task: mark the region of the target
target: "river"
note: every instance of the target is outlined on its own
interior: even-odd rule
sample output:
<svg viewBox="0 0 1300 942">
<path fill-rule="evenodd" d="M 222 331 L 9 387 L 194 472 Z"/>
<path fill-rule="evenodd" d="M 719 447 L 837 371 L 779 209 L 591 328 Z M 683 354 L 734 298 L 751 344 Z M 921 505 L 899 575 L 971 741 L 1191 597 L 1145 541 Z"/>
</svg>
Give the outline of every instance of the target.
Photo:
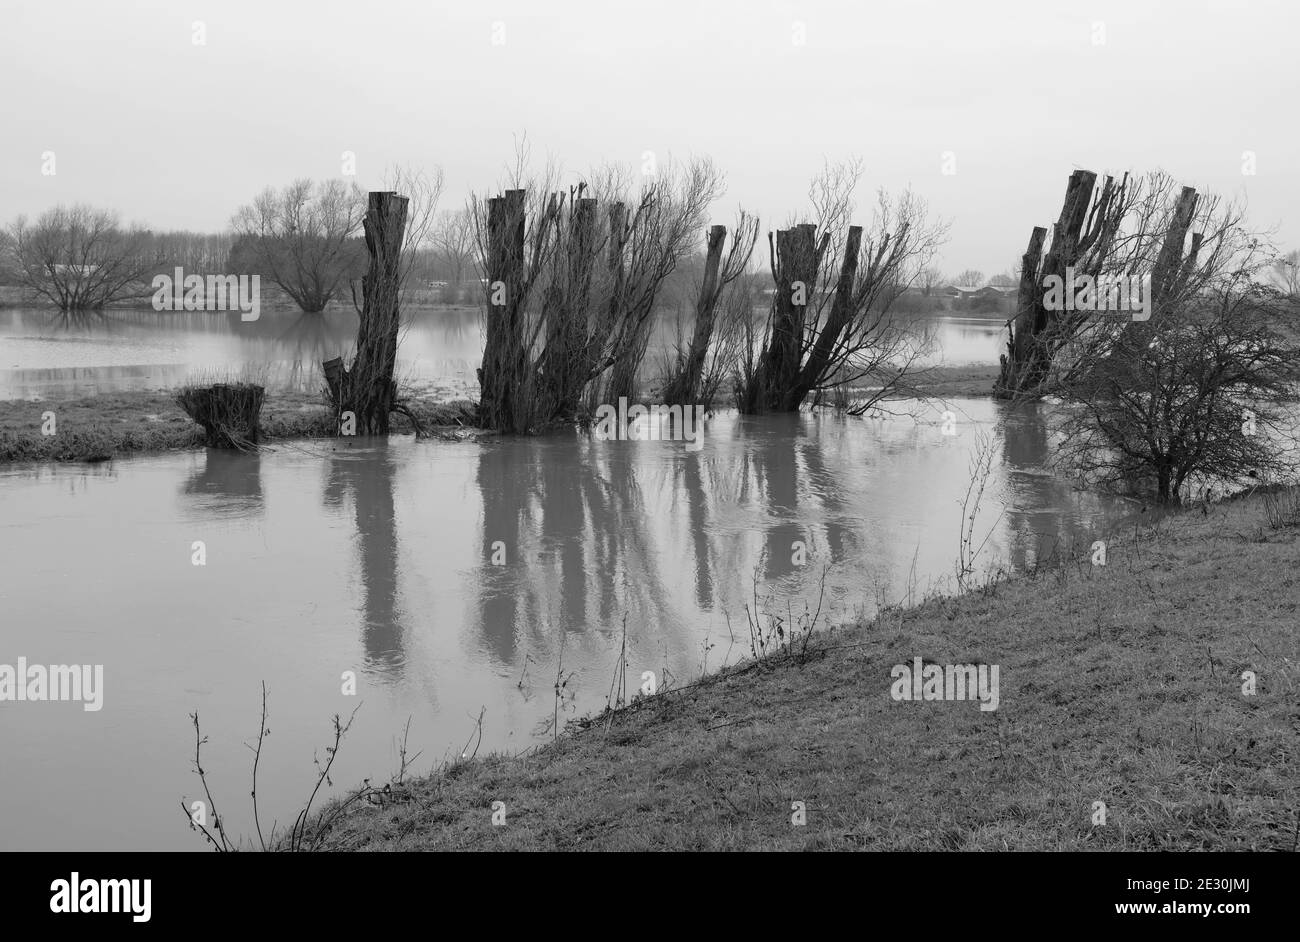
<svg viewBox="0 0 1300 942">
<path fill-rule="evenodd" d="M 991 433 L 998 449 L 976 532 L 994 531 L 981 561 L 1022 567 L 1056 546 L 1083 543 L 1121 509 L 1042 473 L 1051 442 L 1038 406 L 1012 408 L 986 399 L 954 399 L 955 435 L 943 435 L 938 405 L 902 402 L 893 415 L 863 419 L 826 413 L 754 418 L 723 410 L 709 418 L 699 452 L 671 441 L 599 441 L 579 433 L 481 442 L 413 441 L 278 444 L 257 455 L 199 452 L 117 460 L 104 465 L 0 465 L 0 663 L 104 665 L 103 708 L 91 713 L 76 703 L 0 702 L 0 849 L 202 849 L 179 804 L 200 798 L 190 713 L 200 714 L 209 784 L 231 831 L 250 834 L 249 775 L 264 680 L 271 712 L 258 780 L 262 820 L 287 824 L 310 791 L 336 715 L 357 713 L 331 774 L 334 795 L 366 778 L 383 782 L 398 766 L 397 743 L 408 720 L 415 773 L 460 753 L 483 715 L 479 753 L 522 750 L 551 738 L 550 725 L 604 706 L 627 629 L 627 687 L 634 693 L 648 670 L 659 684 L 683 683 L 750 652 L 745 604 L 786 613 L 821 606 L 823 622 L 870 616 L 879 601 L 951 586 L 971 456 L 981 432 Z M 36 313 L 5 311 L 0 326 L 0 395 L 59 396 L 164 385 L 182 371 L 277 360 L 276 335 L 251 340 L 222 330 L 144 329 L 146 315 L 126 315 L 110 343 L 98 344 L 90 327 L 34 332 Z M 437 389 L 468 382 L 481 344 L 475 325 L 432 319 L 411 328 L 401 352 L 408 374 Z M 938 326 L 951 362 L 978 362 L 997 353 L 997 330 L 955 322 Z M 356 674 L 356 696 L 343 693 L 345 672 Z M 567 681 L 557 708 L 556 671 Z M 203 543 L 204 565 L 195 565 L 195 542 Z"/>
</svg>

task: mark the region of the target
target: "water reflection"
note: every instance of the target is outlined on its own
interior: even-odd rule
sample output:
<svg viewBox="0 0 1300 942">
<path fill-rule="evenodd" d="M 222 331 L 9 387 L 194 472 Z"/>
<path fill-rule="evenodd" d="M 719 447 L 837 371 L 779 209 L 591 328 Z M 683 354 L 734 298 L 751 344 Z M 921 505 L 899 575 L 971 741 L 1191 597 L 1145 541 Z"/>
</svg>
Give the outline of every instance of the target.
<svg viewBox="0 0 1300 942">
<path fill-rule="evenodd" d="M 528 648 L 553 645 L 549 627 L 572 633 L 619 633 L 625 613 L 631 630 L 646 632 L 671 645 L 686 617 L 676 599 L 678 554 L 663 537 L 682 533 L 673 523 L 682 506 L 693 518 L 706 511 L 699 484 L 679 494 L 671 485 L 682 469 L 697 465 L 699 456 L 681 451 L 666 464 L 667 453 L 653 450 L 662 443 L 607 443 L 584 436 L 561 435 L 514 446 L 486 446 L 478 456 L 476 478 L 483 509 L 480 543 L 484 561 L 505 549 L 506 566 L 486 565 L 477 600 L 479 630 L 484 646 L 500 664 L 517 665 L 521 641 Z M 707 534 L 698 534 L 697 584 L 709 585 Z M 519 449 L 527 451 L 527 460 L 520 460 Z"/>
<path fill-rule="evenodd" d="M 67 398 L 104 392 L 145 390 L 177 385 L 193 373 L 238 373 L 252 366 L 265 374 L 269 388 L 311 393 L 319 389 L 319 361 L 345 352 L 356 342 L 357 313 L 347 308 L 320 314 L 264 309 L 257 321 L 244 322 L 239 311 L 155 311 L 150 308 L 61 313 L 44 308 L 0 309 L 0 398 Z M 431 386 L 462 395 L 472 386 L 483 344 L 478 312 L 466 309 L 418 309 L 410 312 L 399 342 L 398 376 L 416 386 Z"/>
<path fill-rule="evenodd" d="M 1091 531 L 1078 525 L 1081 514 L 1073 511 L 1075 505 L 1086 503 L 1094 514 L 1104 506 L 1115 513 L 1114 502 L 1076 491 L 1066 482 L 1044 471 L 1050 455 L 1051 437 L 1043 411 L 1049 407 L 1041 403 L 999 403 L 1002 455 L 1007 492 L 1007 561 L 1012 568 L 1022 571 L 1044 561 L 1054 553 L 1072 553 Z"/>
<path fill-rule="evenodd" d="M 187 373 L 238 372 L 251 365 L 267 371 L 270 388 L 314 392 L 319 385 L 319 361 L 345 352 L 355 341 L 358 317 L 349 304 L 319 315 L 264 307 L 258 320 L 245 322 L 238 311 L 156 311 L 148 307 L 62 314 L 47 308 L 0 309 L 0 399 L 29 397 L 64 398 L 93 393 L 150 389 L 183 381 Z M 483 345 L 482 314 L 477 308 L 416 307 L 406 311 L 398 349 L 398 376 L 413 386 L 462 395 L 474 388 Z M 947 317 L 925 319 L 926 326 L 937 331 L 942 358 L 950 364 L 996 363 L 1004 339 L 1003 321 Z M 657 320 L 645 361 L 654 365 L 677 339 L 669 317 Z M 22 371 L 74 369 L 91 371 L 78 376 L 50 373 L 38 384 Z M 110 372 L 126 366 L 130 372 Z"/>
<path fill-rule="evenodd" d="M 323 496 L 324 506 L 339 512 L 351 501 L 355 525 L 354 546 L 360 595 L 358 613 L 365 660 L 364 669 L 392 681 L 400 680 L 405 665 L 404 642 L 406 613 L 399 603 L 399 546 L 394 497 L 395 467 L 386 442 L 370 442 L 364 453 L 336 452 L 329 457 Z"/>
<path fill-rule="evenodd" d="M 50 310 L 46 314 L 45 328 L 49 331 L 71 332 L 75 331 L 108 334 L 115 330 L 115 326 L 102 310 L 74 310 L 66 311 Z"/>
<path fill-rule="evenodd" d="M 301 806 L 301 774 L 326 718 L 340 711 L 339 672 L 354 664 L 363 672 L 363 709 L 336 780 L 349 783 L 393 769 L 393 739 L 413 715 L 412 744 L 433 759 L 460 747 L 486 707 L 482 751 L 523 749 L 555 707 L 549 692 L 562 644 L 574 698 L 568 717 L 602 708 L 621 649 L 620 624 L 627 614 L 630 687 L 644 670 L 665 667 L 683 683 L 698 677 L 703 643 L 716 646 L 707 667 L 748 654 L 742 605 L 752 602 L 754 569 L 759 567 L 759 591 L 783 611 L 817 605 L 822 562 L 835 562 L 826 580 L 824 624 L 872 612 L 876 576 L 889 583 L 889 602 L 902 598 L 911 574 L 920 595 L 952 574 L 975 429 L 990 430 L 1001 444 L 978 530 L 991 526 L 1006 501 L 986 558 L 1028 567 L 1053 546 L 1104 528 L 1105 505 L 1038 470 L 1053 446 L 1038 411 L 973 399 L 948 403 L 963 418 L 958 435 L 945 438 L 928 419 L 714 415 L 698 453 L 677 442 L 604 442 L 576 434 L 472 443 L 364 441 L 313 457 L 308 446 L 244 455 L 216 451 L 121 460 L 107 473 L 56 467 L 0 470 L 0 593 L 11 647 L 64 663 L 110 663 L 118 696 L 93 727 L 78 712 L 35 711 L 21 724 L 0 723 L 0 754 L 43 757 L 9 773 L 0 795 L 0 845 L 121 846 L 124 825 L 138 846 L 188 846 L 189 832 L 159 821 L 157 811 L 194 787 L 184 756 L 193 743 L 185 716 L 201 708 L 217 768 L 242 761 L 259 679 L 272 690 L 276 742 L 306 745 L 280 768 L 282 815 Z M 61 809 L 87 801 L 88 788 L 122 814 L 70 824 Z M 188 550 L 193 539 L 210 539 L 208 566 L 193 568 Z M 807 565 L 792 562 L 794 541 L 807 543 Z M 497 541 L 506 551 L 505 566 L 490 564 Z M 730 648 L 724 612 L 730 615 L 736 643 Z"/>
<path fill-rule="evenodd" d="M 707 610 L 715 606 L 715 585 L 712 573 L 714 556 L 709 535 L 712 529 L 704 482 L 705 459 L 701 452 L 688 453 L 675 467 L 677 487 L 685 494 L 687 514 L 687 531 L 691 546 L 692 562 L 692 583 L 695 605 L 699 608 Z"/>
<path fill-rule="evenodd" d="M 245 453 L 211 448 L 206 450 L 201 467 L 189 476 L 181 489 L 185 496 L 201 498 L 194 509 L 200 514 L 226 518 L 256 517 L 264 511 L 261 472 L 262 457 L 260 453 Z"/>
<path fill-rule="evenodd" d="M 324 382 L 320 364 L 326 360 L 342 354 L 344 342 L 329 326 L 325 319 L 319 314 L 302 314 L 279 333 L 275 340 L 276 345 L 283 349 L 289 368 L 285 382 L 289 388 L 296 390 L 306 390 L 323 386 Z"/>
</svg>

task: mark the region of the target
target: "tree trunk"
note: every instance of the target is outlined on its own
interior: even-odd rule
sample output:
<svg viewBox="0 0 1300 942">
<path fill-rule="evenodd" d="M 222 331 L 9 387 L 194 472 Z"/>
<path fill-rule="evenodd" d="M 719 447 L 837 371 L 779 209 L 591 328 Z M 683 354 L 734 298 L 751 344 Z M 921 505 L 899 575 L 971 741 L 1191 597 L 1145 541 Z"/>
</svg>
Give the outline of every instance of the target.
<svg viewBox="0 0 1300 942">
<path fill-rule="evenodd" d="M 541 371 L 546 387 L 545 419 L 572 418 L 579 404 L 587 370 L 586 346 L 588 338 L 588 306 L 595 246 L 596 199 L 584 198 L 575 200 L 569 222 L 567 245 L 568 254 L 564 284 L 549 285 L 545 311 L 547 335 L 546 347 L 541 358 Z"/>
<path fill-rule="evenodd" d="M 1157 501 L 1162 505 L 1176 504 L 1178 499 L 1171 486 L 1171 469 L 1167 466 L 1163 465 L 1157 468 Z"/>
<path fill-rule="evenodd" d="M 1153 268 L 1151 281 L 1153 300 L 1157 302 L 1164 300 L 1177 289 L 1182 265 L 1184 243 L 1193 218 L 1198 197 L 1195 188 L 1183 187 L 1177 200 L 1172 218 L 1159 254 Z M 1200 239 L 1195 239 L 1194 246 L 1199 249 Z"/>
<path fill-rule="evenodd" d="M 824 375 L 841 364 L 832 364 L 837 344 L 853 313 L 853 295 L 859 262 L 862 227 L 854 225 L 849 228 L 834 300 L 827 320 L 802 370 L 795 386 L 786 397 L 786 403 L 793 403 L 787 411 L 796 411 L 809 392 L 822 381 Z"/>
<path fill-rule="evenodd" d="M 710 229 L 707 241 L 705 268 L 697 303 L 691 343 L 681 370 L 663 391 L 662 398 L 665 404 L 694 404 L 699 394 L 703 371 L 717 316 L 717 308 L 721 293 L 718 284 L 726 227 L 714 224 Z"/>
<path fill-rule="evenodd" d="M 326 381 L 338 416 L 349 411 L 355 414 L 357 431 L 361 434 L 386 435 L 389 430 L 389 415 L 397 403 L 394 373 L 400 316 L 401 251 L 408 199 L 388 191 L 371 191 L 364 221 L 365 240 L 369 256 L 369 266 L 363 278 L 363 304 L 357 338 L 357 352 L 350 369 L 345 370 L 338 360 L 325 364 Z"/>
<path fill-rule="evenodd" d="M 488 200 L 488 295 L 486 339 L 482 366 L 479 370 L 480 388 L 479 421 L 482 426 L 499 431 L 527 432 L 529 412 L 526 401 L 529 391 L 524 388 L 527 360 L 521 318 L 525 229 L 525 190 L 507 190 L 504 195 Z"/>
<path fill-rule="evenodd" d="M 1083 169 L 1071 173 L 1058 222 L 1053 227 L 1051 248 L 1041 262 L 1041 271 L 1036 271 L 1045 234 L 1039 227 L 1034 229 L 1022 266 L 1022 275 L 1016 320 L 1017 328 L 1008 344 L 1008 354 L 1004 359 L 994 393 L 1003 399 L 1038 393 L 1050 370 L 1055 353 L 1069 336 L 1057 328 L 1068 312 L 1046 310 L 1043 304 L 1043 280 L 1050 275 L 1065 278 L 1066 271 L 1078 258 L 1097 175 Z"/>
<path fill-rule="evenodd" d="M 1017 312 L 1011 324 L 1006 353 L 1000 357 L 1001 369 L 995 389 L 1000 395 L 1013 394 L 1020 384 L 1020 373 L 1027 371 L 1037 371 L 1037 367 L 1029 365 L 1031 358 L 1031 345 L 1036 330 L 1042 330 L 1037 321 L 1046 314 L 1040 304 L 1040 268 L 1046 233 L 1045 227 L 1034 227 L 1027 249 L 1022 259 L 1021 277 L 1017 297 Z"/>
<path fill-rule="evenodd" d="M 759 367 L 763 388 L 759 397 L 759 406 L 765 411 L 788 412 L 797 410 L 802 397 L 791 405 L 791 400 L 799 382 L 807 309 L 816 292 L 819 256 L 814 224 L 800 224 L 792 229 L 777 231 L 772 266 L 775 290 L 772 326 L 768 345 Z"/>
</svg>

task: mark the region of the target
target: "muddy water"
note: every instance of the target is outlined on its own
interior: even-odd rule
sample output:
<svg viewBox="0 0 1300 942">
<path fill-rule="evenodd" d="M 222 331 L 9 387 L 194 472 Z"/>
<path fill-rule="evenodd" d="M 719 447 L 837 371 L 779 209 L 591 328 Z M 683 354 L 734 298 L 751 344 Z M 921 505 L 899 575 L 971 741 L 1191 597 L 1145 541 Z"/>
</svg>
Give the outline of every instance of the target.
<svg viewBox="0 0 1300 942">
<path fill-rule="evenodd" d="M 320 388 L 319 362 L 345 353 L 356 338 L 357 316 L 347 312 L 309 315 L 265 310 L 257 322 L 242 322 L 238 313 L 168 312 L 124 310 L 63 314 L 45 309 L 0 310 L 0 399 L 23 398 L 62 399 L 106 393 L 176 387 L 195 375 L 257 367 L 270 388 L 312 392 Z M 398 353 L 398 377 L 420 391 L 459 396 L 473 388 L 483 345 L 479 313 L 469 309 L 420 308 L 409 315 Z M 996 363 L 1003 341 L 1001 320 L 946 317 L 925 322 L 934 329 L 943 357 L 952 364 Z M 675 327 L 662 322 L 650 342 L 646 364 L 657 364 L 675 340 Z"/>
<path fill-rule="evenodd" d="M 782 609 L 816 605 L 822 563 L 830 563 L 822 612 L 833 621 L 870 612 L 881 593 L 896 601 L 913 578 L 919 591 L 948 582 L 957 553 L 960 507 L 978 429 L 991 430 L 1000 446 L 979 527 L 997 526 L 986 556 L 1021 566 L 1060 541 L 1081 540 L 1112 510 L 1040 473 L 1049 445 L 1040 416 L 982 400 L 961 400 L 955 436 L 945 436 L 933 409 L 876 421 L 823 415 L 746 418 L 723 412 L 709 420 L 700 452 L 672 442 L 601 442 L 577 434 L 475 444 L 395 439 L 386 445 L 291 446 L 252 456 L 210 452 L 124 460 L 104 466 L 7 466 L 0 469 L 0 664 L 103 664 L 103 708 L 89 713 L 76 703 L 0 703 L 0 848 L 199 848 L 178 803 L 199 798 L 190 713 L 199 713 L 211 788 L 233 831 L 251 832 L 248 778 L 263 679 L 268 687 L 270 718 L 259 787 L 263 820 L 289 821 L 314 781 L 313 753 L 324 758 L 332 715 L 359 708 L 332 775 L 337 787 L 386 778 L 398 765 L 395 742 L 408 718 L 416 771 L 461 751 L 484 711 L 481 750 L 519 750 L 549 737 L 557 669 L 570 676 L 560 720 L 604 706 L 627 616 L 629 689 L 639 687 L 643 670 L 680 683 L 748 652 L 745 606 L 757 589 Z M 340 692 L 347 670 L 358 677 L 355 697 Z M 792 561 L 799 542 L 806 546 L 806 565 Z M 206 565 L 194 565 L 196 541 L 203 544 Z"/>
</svg>

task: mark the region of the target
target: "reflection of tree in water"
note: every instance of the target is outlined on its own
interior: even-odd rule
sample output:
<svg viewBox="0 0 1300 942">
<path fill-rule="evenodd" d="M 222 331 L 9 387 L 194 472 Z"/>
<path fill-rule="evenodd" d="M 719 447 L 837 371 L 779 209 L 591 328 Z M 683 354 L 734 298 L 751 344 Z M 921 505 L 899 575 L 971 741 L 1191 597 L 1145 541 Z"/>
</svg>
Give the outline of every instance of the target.
<svg viewBox="0 0 1300 942">
<path fill-rule="evenodd" d="M 516 665 L 521 637 L 533 644 L 550 643 L 543 629 L 549 621 L 570 632 L 619 631 L 624 610 L 628 614 L 629 635 L 658 631 L 681 622 L 668 605 L 668 588 L 660 571 L 636 469 L 636 446 L 632 443 L 550 438 L 505 444 L 479 450 L 477 480 L 483 504 L 482 555 L 485 564 L 479 601 L 479 633 L 485 646 L 500 663 Z M 507 565 L 501 568 L 489 565 L 495 541 L 505 543 Z"/>
<path fill-rule="evenodd" d="M 64 331 L 83 331 L 99 334 L 111 332 L 117 325 L 101 310 L 85 310 L 51 311 L 46 313 L 46 325 L 49 329 Z"/>
<path fill-rule="evenodd" d="M 859 421 L 843 415 L 819 415 L 816 436 L 802 438 L 800 449 L 807 474 L 805 492 L 820 504 L 821 533 L 830 557 L 825 563 L 843 561 L 854 548 L 854 532 L 842 522 L 847 490 L 845 485 L 830 468 L 839 462 L 826 463 L 826 450 L 831 443 L 838 443 L 847 430 L 847 423 Z M 829 435 L 825 432 L 830 424 L 836 425 L 837 434 Z"/>
<path fill-rule="evenodd" d="M 320 371 L 320 363 L 336 355 L 338 346 L 337 331 L 331 329 L 323 314 L 301 314 L 282 332 L 276 337 L 276 344 L 283 352 L 290 365 L 286 384 L 287 388 L 298 391 L 312 391 L 323 384 L 323 375 Z"/>
<path fill-rule="evenodd" d="M 404 664 L 402 611 L 398 607 L 398 553 L 394 499 L 395 466 L 383 443 L 376 443 L 374 452 L 331 456 L 323 503 L 328 507 L 339 508 L 350 496 L 354 508 L 363 618 L 362 634 L 367 670 L 400 678 Z"/>
<path fill-rule="evenodd" d="M 627 442 L 602 442 L 587 438 L 582 447 L 585 456 L 580 477 L 592 540 L 592 557 L 585 567 L 598 602 L 598 626 L 613 630 L 626 609 L 630 625 L 642 631 L 660 631 L 681 621 L 670 609 L 669 594 L 677 588 L 668 586 L 660 568 L 660 549 L 652 545 L 653 527 L 638 474 L 638 464 L 647 448 L 681 448 L 678 444 L 658 442 L 646 445 Z M 680 551 L 671 543 L 662 549 L 665 557 L 672 558 Z"/>
<path fill-rule="evenodd" d="M 796 443 L 799 436 L 801 417 L 797 414 L 766 415 L 759 423 L 747 423 L 748 441 L 744 450 L 744 489 L 749 500 L 765 509 L 773 521 L 764 528 L 764 569 L 760 578 L 767 583 L 779 580 L 793 572 L 792 543 L 807 539 L 805 527 L 795 520 L 798 502 L 798 458 Z M 747 586 L 752 578 L 752 572 L 746 571 L 744 577 Z"/>
<path fill-rule="evenodd" d="M 704 459 L 701 452 L 687 452 L 676 468 L 679 489 L 686 495 L 688 522 L 692 544 L 693 566 L 693 580 L 696 606 L 702 610 L 712 610 L 715 599 L 715 589 L 712 573 L 712 554 L 709 537 L 711 530 L 709 518 L 709 500 L 704 487 Z"/>
<path fill-rule="evenodd" d="M 500 663 L 513 665 L 516 659 L 517 629 L 521 622 L 537 627 L 539 619 L 534 595 L 523 596 L 517 587 L 524 579 L 516 566 L 523 567 L 530 562 L 524 555 L 525 516 L 532 497 L 534 462 L 524 458 L 531 455 L 531 443 L 512 445 L 485 445 L 478 451 L 477 482 L 483 505 L 482 544 L 480 558 L 484 563 L 478 612 L 479 630 L 485 645 Z M 504 543 L 506 566 L 491 565 L 494 542 Z"/>
<path fill-rule="evenodd" d="M 456 310 L 447 312 L 441 316 L 440 321 L 442 329 L 442 342 L 446 347 L 458 348 L 467 340 L 479 336 L 479 313 L 477 309 L 468 311 Z"/>
<path fill-rule="evenodd" d="M 183 486 L 183 494 L 205 498 L 205 510 L 222 516 L 245 517 L 260 515 L 263 509 L 263 495 L 260 475 L 261 455 L 255 452 L 248 453 L 211 448 L 206 451 L 203 467 L 189 476 Z"/>
<path fill-rule="evenodd" d="M 743 450 L 740 493 L 741 500 L 765 509 L 775 519 L 764 530 L 765 567 L 760 578 L 769 584 L 789 576 L 798 568 L 793 561 L 793 543 L 803 541 L 811 561 L 815 550 L 829 562 L 844 560 L 852 542 L 852 532 L 839 520 L 843 506 L 843 486 L 829 469 L 824 451 L 831 436 L 824 435 L 818 425 L 815 434 L 805 435 L 805 424 L 817 421 L 816 417 L 797 414 L 763 416 L 762 421 L 743 424 L 745 446 Z M 747 584 L 753 573 L 745 572 Z"/>
<path fill-rule="evenodd" d="M 1081 530 L 1070 509 L 1074 494 L 1069 486 L 1045 471 L 1051 452 L 1050 435 L 1043 411 L 1048 406 L 1038 403 L 1011 403 L 999 402 L 998 406 L 1003 440 L 1002 456 L 1009 495 L 1006 517 L 1009 538 L 1008 561 L 1012 568 L 1022 570 L 1046 559 L 1056 550 L 1066 554 Z"/>
</svg>

